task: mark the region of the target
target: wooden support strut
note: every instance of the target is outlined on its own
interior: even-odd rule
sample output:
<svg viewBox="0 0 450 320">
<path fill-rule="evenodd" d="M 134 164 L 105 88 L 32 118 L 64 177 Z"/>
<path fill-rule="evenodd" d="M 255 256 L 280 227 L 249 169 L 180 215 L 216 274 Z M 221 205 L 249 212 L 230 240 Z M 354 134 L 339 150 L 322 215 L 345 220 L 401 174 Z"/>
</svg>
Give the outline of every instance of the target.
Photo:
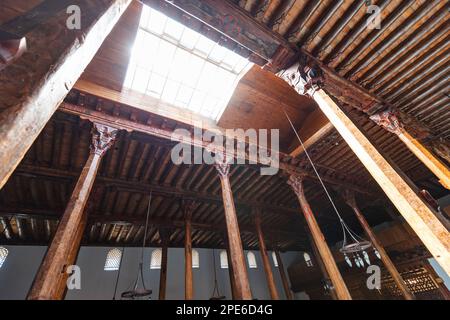
<svg viewBox="0 0 450 320">
<path fill-rule="evenodd" d="M 278 267 L 282 281 L 283 286 L 287 300 L 293 300 L 293 296 L 292 292 L 290 288 L 289 281 L 285 271 L 284 266 L 281 255 L 278 249 L 274 250 L 276 257 L 278 265 Z"/>
<path fill-rule="evenodd" d="M 234 281 L 236 293 L 236 299 L 241 300 L 251 300 L 252 298 L 244 255 L 242 243 L 240 235 L 238 222 L 229 178 L 230 164 L 226 162 L 219 162 L 214 165 L 218 171 L 221 183 L 225 217 L 226 222 L 230 254 L 230 259 L 229 263 L 232 264 Z"/>
<path fill-rule="evenodd" d="M 36 28 L 27 34 L 29 49 L 19 58 L 0 72 L 0 137 L 0 183 L 0 189 L 2 188 L 57 108 L 96 53 L 103 42 L 128 6 L 132 0 L 108 0 L 98 1 L 78 0 L 73 3 L 79 5 L 83 13 L 82 30 L 68 30 L 66 22 L 68 17 L 65 11 L 42 24 L 43 28 Z"/>
<path fill-rule="evenodd" d="M 257 233 L 260 251 L 262 259 L 265 272 L 270 295 L 272 300 L 279 300 L 279 295 L 276 287 L 274 278 L 267 251 L 261 225 L 261 216 L 259 210 L 255 210 L 254 215 L 255 225 Z"/>
<path fill-rule="evenodd" d="M 353 210 L 355 214 L 372 244 L 379 253 L 382 261 L 386 268 L 390 274 L 406 300 L 414 300 L 415 298 L 413 293 L 409 289 L 396 268 L 394 264 L 389 257 L 383 246 L 375 234 L 370 227 L 368 223 L 357 205 L 354 193 L 345 189 L 341 194 L 344 200 Z"/>
<path fill-rule="evenodd" d="M 351 297 L 338 268 L 330 249 L 327 244 L 308 202 L 304 193 L 303 177 L 298 175 L 291 175 L 288 181 L 288 183 L 292 188 L 298 198 L 306 221 L 313 238 L 314 242 L 323 261 L 328 274 L 329 275 L 337 294 L 338 299 L 343 300 L 351 300 Z"/>
<path fill-rule="evenodd" d="M 102 125 L 94 124 L 93 131 L 91 150 L 90 154 L 82 171 L 60 222 L 58 228 L 39 269 L 27 298 L 30 300 L 62 300 L 64 293 L 65 285 L 61 285 L 62 279 L 66 276 L 65 272 L 67 267 L 74 264 L 76 259 L 76 253 L 80 245 L 82 235 L 86 221 L 85 216 L 85 209 L 102 157 L 113 144 L 117 133 L 116 129 Z"/>
<path fill-rule="evenodd" d="M 170 239 L 170 230 L 166 228 L 160 228 L 159 231 L 159 236 L 160 234 L 162 248 L 161 249 L 161 267 L 160 272 L 159 295 L 159 300 L 166 300 L 167 276 L 168 251 L 168 247 Z"/>
<path fill-rule="evenodd" d="M 185 243 L 184 241 L 185 247 L 185 300 L 191 300 L 194 298 L 193 283 L 192 257 L 192 214 L 195 207 L 194 202 L 190 201 L 183 201 L 182 206 L 184 214 L 185 222 Z"/>
<path fill-rule="evenodd" d="M 390 132 L 396 134 L 399 138 L 416 157 L 432 172 L 438 177 L 440 183 L 446 188 L 450 190 L 450 169 L 424 146 L 421 142 L 416 139 L 406 130 L 398 113 L 392 110 L 387 110 L 371 116 L 370 119 L 374 121 L 378 125 Z"/>
<path fill-rule="evenodd" d="M 313 97 L 320 108 L 337 130 L 389 198 L 446 272 L 450 275 L 450 236 L 449 232 L 432 211 L 414 191 L 398 168 L 388 162 L 361 130 L 321 88 L 313 93 Z M 278 75 L 285 80 L 300 94 L 304 94 L 304 81 L 299 73 L 302 68 L 301 63 L 297 63 Z"/>
</svg>

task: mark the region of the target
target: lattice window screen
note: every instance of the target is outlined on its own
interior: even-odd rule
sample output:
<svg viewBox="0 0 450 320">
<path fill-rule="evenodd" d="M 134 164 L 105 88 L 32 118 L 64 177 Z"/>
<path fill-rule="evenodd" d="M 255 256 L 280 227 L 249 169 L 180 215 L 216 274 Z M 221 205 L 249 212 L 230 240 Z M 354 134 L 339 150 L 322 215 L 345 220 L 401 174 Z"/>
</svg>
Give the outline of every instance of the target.
<svg viewBox="0 0 450 320">
<path fill-rule="evenodd" d="M 119 269 L 122 255 L 122 251 L 119 249 L 115 248 L 110 250 L 107 255 L 104 268 L 105 271 L 114 271 Z"/>
</svg>

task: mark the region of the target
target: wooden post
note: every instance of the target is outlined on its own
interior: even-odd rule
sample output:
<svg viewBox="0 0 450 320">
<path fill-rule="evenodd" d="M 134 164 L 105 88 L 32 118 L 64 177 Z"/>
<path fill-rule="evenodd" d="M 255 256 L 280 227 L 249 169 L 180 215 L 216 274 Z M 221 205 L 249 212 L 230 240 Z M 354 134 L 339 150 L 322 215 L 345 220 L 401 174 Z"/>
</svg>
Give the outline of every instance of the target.
<svg viewBox="0 0 450 320">
<path fill-rule="evenodd" d="M 310 233 L 307 233 L 311 246 L 315 260 L 319 267 L 321 271 L 324 278 L 324 280 L 328 282 L 330 279 L 330 277 L 326 269 L 323 261 L 320 255 L 312 237 Z M 338 300 L 338 299 L 335 288 L 334 287 L 329 290 L 330 295 L 333 300 Z"/>
<path fill-rule="evenodd" d="M 230 286 L 231 290 L 232 300 L 236 300 L 237 295 L 236 292 L 236 287 L 234 282 L 234 278 L 233 267 L 231 261 L 231 257 L 228 242 L 229 244 L 228 238 L 226 233 L 224 233 L 223 237 L 224 245 L 227 255 L 228 267 L 230 282 Z"/>
<path fill-rule="evenodd" d="M 272 270 L 267 252 L 263 234 L 261 226 L 261 218 L 259 209 L 255 209 L 254 215 L 255 225 L 257 233 L 259 244 L 260 251 L 262 259 L 265 272 L 270 295 L 272 300 L 279 300 L 279 294 L 278 294 L 273 275 Z"/>
<path fill-rule="evenodd" d="M 69 30 L 66 24 L 68 17 L 65 9 L 50 19 L 40 27 L 27 34 L 29 49 L 19 58 L 0 72 L 0 137 L 0 189 L 3 187 L 32 144 L 93 57 L 118 20 L 131 2 L 131 0 L 125 0 L 93 1 L 82 0 L 74 2 L 81 7 L 82 17 L 82 30 Z M 20 19 L 15 27 L 20 30 Z"/>
<path fill-rule="evenodd" d="M 441 184 L 446 188 L 450 190 L 450 170 L 445 164 L 436 157 L 419 141 L 410 135 L 406 129 L 405 129 L 401 120 L 397 113 L 391 110 L 387 110 L 371 116 L 370 119 L 388 131 L 397 135 L 400 139 L 414 155 L 418 157 L 421 162 L 432 172 L 439 178 Z"/>
<path fill-rule="evenodd" d="M 413 293 L 409 289 L 399 273 L 379 240 L 375 234 L 371 229 L 367 221 L 357 205 L 354 193 L 348 190 L 343 190 L 341 194 L 344 200 L 353 210 L 368 237 L 373 245 L 380 255 L 382 261 L 386 268 L 390 274 L 406 300 L 414 300 L 415 298 Z"/>
<path fill-rule="evenodd" d="M 194 295 L 193 290 L 193 281 L 192 258 L 192 213 L 194 209 L 194 203 L 190 201 L 183 201 L 183 208 L 185 220 L 185 300 L 192 300 Z"/>
<path fill-rule="evenodd" d="M 316 220 L 304 193 L 303 181 L 303 177 L 299 175 L 291 175 L 287 183 L 292 187 L 298 198 L 304 215 L 315 244 L 322 259 L 335 289 L 338 299 L 343 300 L 351 300 L 351 297 L 338 268 L 335 261 Z"/>
<path fill-rule="evenodd" d="M 293 300 L 293 296 L 292 292 L 290 288 L 289 281 L 286 274 L 281 256 L 278 249 L 277 249 L 273 252 L 275 252 L 276 258 L 277 259 L 278 267 L 282 281 L 283 286 L 286 296 L 287 300 Z"/>
<path fill-rule="evenodd" d="M 229 262 L 232 266 L 233 270 L 233 274 L 236 291 L 236 299 L 251 300 L 252 296 L 249 283 L 245 259 L 239 230 L 238 222 L 229 177 L 230 163 L 216 163 L 215 167 L 218 171 L 221 182 L 225 216 L 229 245 L 230 254 L 231 258 Z"/>
<path fill-rule="evenodd" d="M 168 247 L 170 239 L 170 232 L 168 229 L 164 228 L 160 228 L 159 231 L 162 246 L 161 251 L 161 268 L 160 273 L 159 296 L 159 300 L 165 300 L 166 298 L 167 273 L 168 250 Z"/>
<path fill-rule="evenodd" d="M 442 278 L 440 278 L 433 267 L 428 260 L 424 260 L 423 263 L 424 268 L 425 268 L 430 275 L 430 276 L 432 280 L 438 288 L 439 291 L 444 299 L 445 300 L 450 300 L 450 293 L 445 284 Z"/>
<path fill-rule="evenodd" d="M 65 286 L 61 285 L 61 279 L 66 277 L 65 273 L 67 266 L 75 264 L 76 253 L 79 247 L 85 223 L 84 216 L 85 209 L 102 157 L 114 142 L 117 133 L 116 129 L 101 125 L 94 124 L 91 152 L 78 180 L 71 197 L 60 222 L 58 228 L 39 269 L 27 299 L 32 300 L 55 300 L 62 299 Z"/>
</svg>

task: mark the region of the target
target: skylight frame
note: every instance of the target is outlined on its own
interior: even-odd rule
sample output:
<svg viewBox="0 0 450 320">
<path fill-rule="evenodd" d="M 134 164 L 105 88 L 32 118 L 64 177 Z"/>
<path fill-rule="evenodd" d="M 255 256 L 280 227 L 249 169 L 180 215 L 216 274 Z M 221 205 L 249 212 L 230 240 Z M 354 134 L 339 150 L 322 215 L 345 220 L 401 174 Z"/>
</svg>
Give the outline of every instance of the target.
<svg viewBox="0 0 450 320">
<path fill-rule="evenodd" d="M 253 64 L 243 57 L 168 17 L 152 8 L 144 6 L 135 44 L 133 48 L 124 87 L 153 97 L 164 102 L 182 109 L 186 109 L 216 121 L 220 119 L 228 104 L 240 79 L 250 68 Z M 155 56 L 149 57 L 149 51 L 153 52 Z M 165 49 L 167 54 L 162 53 Z"/>
</svg>

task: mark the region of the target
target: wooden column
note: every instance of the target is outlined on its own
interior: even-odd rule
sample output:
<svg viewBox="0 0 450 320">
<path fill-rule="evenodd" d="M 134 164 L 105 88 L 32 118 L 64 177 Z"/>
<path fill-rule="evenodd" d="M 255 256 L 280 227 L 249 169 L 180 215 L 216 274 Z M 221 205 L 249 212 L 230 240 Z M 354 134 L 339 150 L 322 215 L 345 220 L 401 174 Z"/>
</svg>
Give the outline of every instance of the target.
<svg viewBox="0 0 450 320">
<path fill-rule="evenodd" d="M 316 220 L 304 193 L 303 180 L 304 177 L 297 175 L 291 175 L 288 182 L 298 197 L 302 210 L 315 244 L 322 259 L 335 289 L 338 299 L 343 300 L 351 300 L 351 297 L 338 268 L 335 261 Z"/>
<path fill-rule="evenodd" d="M 315 260 L 320 269 L 322 274 L 325 281 L 330 281 L 330 277 L 326 269 L 323 261 L 320 255 L 312 237 L 310 233 L 308 233 L 308 237 L 310 241 L 311 246 Z M 330 295 L 333 300 L 338 300 L 338 299 L 335 288 L 334 287 L 329 290 Z"/>
<path fill-rule="evenodd" d="M 252 299 L 252 296 L 249 283 L 246 265 L 239 229 L 235 206 L 229 178 L 230 164 L 228 163 L 217 163 L 215 166 L 218 171 L 221 183 L 225 217 L 229 244 L 230 256 L 229 264 L 231 264 L 233 269 L 233 274 L 236 292 L 236 299 L 241 300 L 248 300 Z"/>
<path fill-rule="evenodd" d="M 261 225 L 261 215 L 259 209 L 255 209 L 254 214 L 255 225 L 258 238 L 260 251 L 262 259 L 265 272 L 270 295 L 272 300 L 279 300 L 279 295 L 275 283 L 269 259 L 267 252 Z"/>
<path fill-rule="evenodd" d="M 433 267 L 429 262 L 428 260 L 424 260 L 423 263 L 424 268 L 425 268 L 430 275 L 430 276 L 432 280 L 438 288 L 438 289 L 442 296 L 444 300 L 450 300 L 450 293 L 445 284 L 442 278 L 440 278 L 438 274 L 436 272 Z"/>
<path fill-rule="evenodd" d="M 185 282 L 185 300 L 192 300 L 194 296 L 193 287 L 193 281 L 192 258 L 192 213 L 194 209 L 194 203 L 190 201 L 183 201 L 182 205 L 184 213 L 185 221 Z"/>
<path fill-rule="evenodd" d="M 228 242 L 229 244 L 228 238 L 226 232 L 223 236 L 224 242 L 224 246 L 227 254 L 228 268 L 230 281 L 230 285 L 232 297 L 232 300 L 236 300 L 237 299 L 236 288 L 234 281 L 234 277 L 233 268 L 231 261 L 231 257 Z"/>
<path fill-rule="evenodd" d="M 283 286 L 286 296 L 287 300 L 293 300 L 293 296 L 292 292 L 290 288 L 289 281 L 286 274 L 281 256 L 278 249 L 277 249 L 273 252 L 275 252 L 276 258 L 277 259 L 278 267 L 282 281 Z"/>
<path fill-rule="evenodd" d="M 161 268 L 160 273 L 159 296 L 159 300 L 165 300 L 166 298 L 167 273 L 168 251 L 168 247 L 170 239 L 170 233 L 169 229 L 164 228 L 160 228 L 159 231 L 162 246 L 161 251 Z"/>
<path fill-rule="evenodd" d="M 406 300 L 414 300 L 415 298 L 413 293 L 409 289 L 404 281 L 379 240 L 375 234 L 370 227 L 367 221 L 357 205 L 354 193 L 348 190 L 340 192 L 344 200 L 353 210 L 355 214 L 363 228 L 367 236 L 370 240 L 375 249 L 379 252 L 382 261 L 388 271 L 391 275 L 397 286 Z"/>
<path fill-rule="evenodd" d="M 414 155 L 418 157 L 421 162 L 432 172 L 436 175 L 444 187 L 450 190 L 450 169 L 432 153 L 419 141 L 410 134 L 408 132 L 403 125 L 402 121 L 397 113 L 392 110 L 387 110 L 371 116 L 370 119 L 388 131 L 397 135 L 400 139 Z M 425 132 L 425 129 L 421 130 Z"/>
<path fill-rule="evenodd" d="M 114 142 L 117 133 L 116 129 L 101 125 L 94 124 L 91 152 L 78 180 L 68 204 L 62 217 L 59 223 L 58 228 L 38 271 L 30 291 L 27 299 L 32 300 L 55 300 L 62 299 L 65 286 L 61 285 L 62 278 L 66 277 L 65 273 L 66 267 L 75 263 L 76 253 L 79 247 L 85 223 L 85 209 L 102 157 Z"/>
<path fill-rule="evenodd" d="M 55 111 L 94 56 L 101 45 L 132 0 L 119 0 L 97 1 L 80 0 L 73 3 L 80 6 L 82 14 L 82 30 L 69 30 L 66 24 L 68 17 L 66 10 L 63 10 L 34 30 L 27 34 L 28 50 L 19 58 L 0 72 L 0 137 L 0 190 L 4 185 Z M 8 23 L 10 33 L 19 30 L 39 13 L 32 12 L 26 20 L 19 16 L 13 21 Z"/>
</svg>

